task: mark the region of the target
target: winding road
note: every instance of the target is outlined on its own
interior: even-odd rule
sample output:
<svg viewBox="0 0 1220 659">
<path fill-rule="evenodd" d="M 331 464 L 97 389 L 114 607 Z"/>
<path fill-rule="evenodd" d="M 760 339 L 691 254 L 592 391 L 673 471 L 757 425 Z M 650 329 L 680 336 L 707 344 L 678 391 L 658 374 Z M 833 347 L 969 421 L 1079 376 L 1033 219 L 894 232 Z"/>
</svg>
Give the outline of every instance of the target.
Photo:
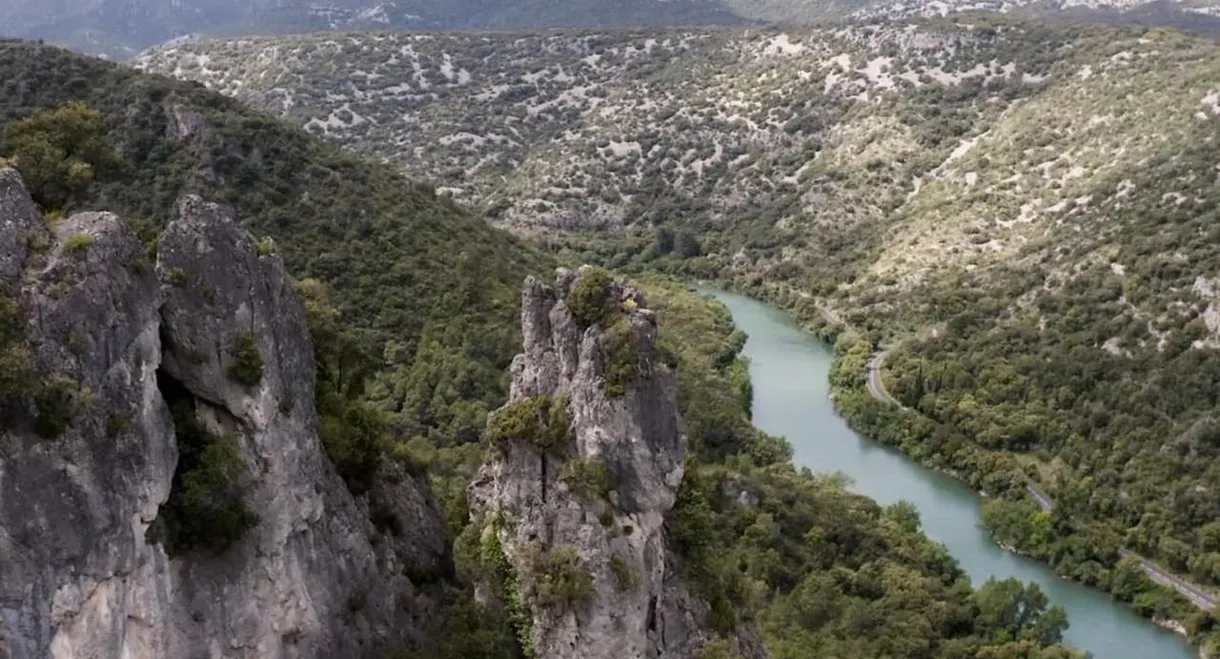
<svg viewBox="0 0 1220 659">
<path fill-rule="evenodd" d="M 1206 610 L 1212 610 L 1220 603 L 1220 599 L 1210 594 L 1197 585 L 1186 581 L 1176 576 L 1152 562 L 1124 548 L 1119 548 L 1120 557 L 1132 557 L 1139 562 L 1142 569 L 1151 580 L 1162 585 L 1172 588 L 1199 608 Z M 872 356 L 868 362 L 866 384 L 870 395 L 877 401 L 909 411 L 910 409 L 903 405 L 889 394 L 882 381 L 881 372 L 887 351 L 880 351 Z M 1033 485 L 1027 484 L 1026 490 L 1045 513 L 1051 511 L 1054 504 L 1050 498 L 1036 489 Z"/>
</svg>

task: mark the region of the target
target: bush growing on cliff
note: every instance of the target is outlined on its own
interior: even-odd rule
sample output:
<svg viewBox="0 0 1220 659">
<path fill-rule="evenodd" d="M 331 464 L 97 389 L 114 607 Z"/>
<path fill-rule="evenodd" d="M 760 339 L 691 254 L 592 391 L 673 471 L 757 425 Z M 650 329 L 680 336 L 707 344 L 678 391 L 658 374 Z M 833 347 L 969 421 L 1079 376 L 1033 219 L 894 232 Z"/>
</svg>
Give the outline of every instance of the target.
<svg viewBox="0 0 1220 659">
<path fill-rule="evenodd" d="M 635 589 L 639 584 L 639 575 L 632 571 L 623 559 L 617 556 L 613 556 L 610 560 L 609 564 L 614 581 L 615 587 L 619 592 L 626 592 Z"/>
<path fill-rule="evenodd" d="M 616 323 L 608 330 L 606 340 L 606 363 L 603 375 L 603 388 L 608 397 L 619 397 L 625 395 L 628 385 L 639 376 L 640 368 L 640 357 L 629 325 L 625 320 Z"/>
<path fill-rule="evenodd" d="M 18 306 L 12 298 L 0 295 L 0 405 L 13 398 L 24 393 L 31 376 L 31 356 L 25 337 Z"/>
<path fill-rule="evenodd" d="M 233 363 L 229 366 L 227 373 L 230 379 L 242 385 L 250 387 L 258 385 L 262 380 L 264 372 L 264 365 L 256 343 L 252 334 L 248 332 L 244 332 L 238 335 L 235 350 Z"/>
<path fill-rule="evenodd" d="M 560 470 L 559 479 L 566 484 L 575 492 L 581 495 L 594 500 L 607 498 L 613 488 L 613 482 L 604 462 L 597 458 L 575 458 L 566 462 Z"/>
<path fill-rule="evenodd" d="M 613 277 L 606 271 L 599 268 L 591 268 L 583 273 L 569 292 L 565 300 L 566 306 L 575 319 L 584 327 L 606 322 L 617 310 L 617 301 L 612 294 Z"/>
<path fill-rule="evenodd" d="M 91 398 L 90 392 L 82 388 L 76 380 L 64 374 L 55 374 L 33 389 L 33 396 L 37 411 L 34 423 L 34 431 L 41 437 L 48 439 L 59 437 L 82 411 L 89 405 Z"/>
<path fill-rule="evenodd" d="M 564 545 L 555 547 L 543 552 L 538 552 L 533 562 L 531 590 L 535 603 L 542 607 L 556 607 L 568 610 L 581 606 L 591 598 L 594 593 L 592 579 L 587 568 L 582 565 L 578 554 L 574 547 Z"/>
<path fill-rule="evenodd" d="M 12 161 L 20 172 L 32 198 L 46 210 L 63 209 L 83 200 L 90 185 L 94 179 L 111 173 L 118 165 L 113 146 L 106 135 L 101 113 L 80 102 L 73 102 L 59 107 L 38 112 L 26 118 L 5 125 L 4 134 Z"/>
<path fill-rule="evenodd" d="M 515 440 L 528 442 L 541 452 L 563 452 L 570 438 L 570 429 L 566 416 L 566 401 L 561 397 L 538 395 L 511 403 L 493 414 L 488 430 L 488 438 L 491 443 L 502 450 L 507 450 L 509 443 Z"/>
<path fill-rule="evenodd" d="M 240 539 L 259 520 L 244 504 L 240 482 L 246 472 L 246 466 L 240 455 L 237 439 L 232 436 L 215 437 L 197 418 L 193 402 L 181 386 L 164 379 L 163 390 L 169 403 L 179 452 L 179 458 L 169 498 L 159 511 L 158 516 L 148 533 L 164 542 L 168 553 L 172 555 L 199 548 L 221 553 Z"/>
</svg>

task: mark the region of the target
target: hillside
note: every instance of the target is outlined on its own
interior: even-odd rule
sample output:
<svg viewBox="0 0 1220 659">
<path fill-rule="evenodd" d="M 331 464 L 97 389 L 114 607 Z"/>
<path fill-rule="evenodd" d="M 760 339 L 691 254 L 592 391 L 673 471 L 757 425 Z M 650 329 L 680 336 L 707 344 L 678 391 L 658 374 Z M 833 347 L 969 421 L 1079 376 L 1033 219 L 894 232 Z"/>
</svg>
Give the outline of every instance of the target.
<svg viewBox="0 0 1220 659">
<path fill-rule="evenodd" d="M 389 167 L 370 165 L 288 125 L 195 85 L 149 75 L 51 47 L 12 42 L 0 44 L 0 124 L 76 100 L 98 110 L 118 156 L 77 199 L 57 212 L 103 209 L 120 214 L 151 243 L 171 216 L 180 194 L 194 193 L 232 205 L 245 228 L 275 244 L 295 278 L 319 280 L 354 343 L 343 355 L 341 369 L 381 373 L 370 385 L 382 403 L 402 413 L 405 433 L 469 437 L 482 429 L 483 415 L 506 395 L 502 375 L 519 340 L 515 323 L 519 281 L 536 267 L 550 267 L 537 252 L 434 195 L 431 188 L 404 179 Z M 0 154 L 12 146 L 0 139 Z"/>
<path fill-rule="evenodd" d="M 480 208 L 491 221 L 619 266 L 728 278 L 820 322 L 843 322 L 865 333 L 864 357 L 879 342 L 894 348 L 885 368 L 890 392 L 921 416 L 883 419 L 888 439 L 925 462 L 960 473 L 981 489 L 1022 498 L 1027 478 L 1047 488 L 1066 519 L 1087 519 L 1107 541 L 1075 554 L 1062 570 L 1105 587 L 1119 542 L 1206 582 L 1220 583 L 1220 548 L 1210 522 L 1218 517 L 1214 411 L 1220 366 L 1217 207 L 1220 197 L 1214 160 L 1220 109 L 1220 48 L 1213 42 L 1168 31 L 1038 24 L 978 18 L 802 31 L 671 30 L 530 35 L 333 35 L 181 44 L 149 54 L 140 65 L 194 79 L 273 111 L 334 141 L 433 177 L 443 192 Z M 1064 521 L 1051 532 L 1066 537 L 1075 531 Z M 844 403 L 866 408 L 867 395 Z"/>
</svg>

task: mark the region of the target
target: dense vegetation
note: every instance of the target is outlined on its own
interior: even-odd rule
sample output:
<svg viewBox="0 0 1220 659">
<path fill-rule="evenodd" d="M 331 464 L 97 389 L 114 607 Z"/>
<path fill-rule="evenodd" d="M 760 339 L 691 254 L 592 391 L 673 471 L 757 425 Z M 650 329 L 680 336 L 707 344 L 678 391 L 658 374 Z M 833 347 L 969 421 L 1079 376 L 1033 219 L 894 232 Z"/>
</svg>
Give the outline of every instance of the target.
<svg viewBox="0 0 1220 659">
<path fill-rule="evenodd" d="M 1063 26 L 980 19 L 968 30 L 952 21 L 916 26 L 920 46 L 901 27 L 776 34 L 680 31 L 471 40 L 461 36 L 424 42 L 399 34 L 339 47 L 321 37 L 200 44 L 175 50 L 154 63 L 241 93 L 335 140 L 433 172 L 507 226 L 569 229 L 547 239 L 563 259 L 720 280 L 779 303 L 813 324 L 849 324 L 862 339 L 841 351 L 841 389 L 861 388 L 864 362 L 883 345 L 892 349 L 885 374 L 892 392 L 914 415 L 880 409 L 859 391 L 840 399 L 846 413 L 871 434 L 994 495 L 1017 500 L 1031 481 L 1058 503 L 1051 545 L 1098 547 L 1096 555 L 1041 550 L 1067 575 L 1103 586 L 1118 560 L 1104 548 L 1122 545 L 1204 584 L 1220 585 L 1220 552 L 1206 526 L 1220 515 L 1216 407 L 1220 381 L 1219 195 L 1213 181 L 1220 58 L 1215 43 L 1168 31 Z M 386 68 L 383 48 L 413 47 L 432 95 L 412 97 L 418 123 L 397 110 L 404 87 L 420 92 L 420 81 Z M 281 80 L 283 74 L 302 75 L 299 89 L 260 89 L 258 79 Z M 446 143 L 450 148 L 400 149 L 398 139 Z M 234 63 L 223 69 L 190 64 L 202 54 Z M 336 89 L 361 93 L 362 102 L 339 107 Z M 510 124 L 522 140 L 495 140 Z M 260 57 L 269 48 L 287 49 L 283 58 Z"/>
<path fill-rule="evenodd" d="M 548 269 L 544 258 L 513 238 L 490 228 L 386 167 L 363 162 L 296 130 L 192 84 L 151 76 L 42 45 L 0 42 L 0 121 L 6 125 L 0 156 L 13 156 L 47 210 L 107 209 L 135 224 L 150 243 L 171 216 L 178 195 L 191 191 L 233 205 L 240 221 L 256 235 L 270 237 L 296 277 L 317 279 L 326 289 L 326 304 L 333 308 L 332 326 L 345 329 L 324 366 L 331 387 L 344 396 L 368 398 L 390 415 L 385 422 L 402 441 L 418 435 L 436 444 L 477 442 L 488 410 L 504 398 L 505 371 L 520 339 L 516 315 L 519 283 L 531 269 Z M 88 137 L 99 122 L 114 143 L 103 154 Z M 257 381 L 253 354 L 233 376 L 243 382 Z M 352 412 L 332 406 L 323 409 L 343 416 Z M 40 110 L 53 110 L 29 121 L 22 121 Z"/>
<path fill-rule="evenodd" d="M 153 239 L 181 192 L 189 190 L 229 201 L 256 235 L 271 237 L 299 281 L 316 344 L 322 441 L 352 490 L 358 493 L 376 478 L 378 462 L 388 453 L 429 474 L 456 538 L 468 520 L 464 489 L 489 443 L 483 435 L 488 410 L 504 399 L 504 373 L 519 343 L 516 312 L 524 272 L 547 265 L 546 259 L 381 166 L 365 164 L 298 132 L 194 86 L 140 74 L 40 46 L 3 43 L 0 47 L 0 117 L 9 120 L 83 100 L 114 139 L 117 164 L 105 179 L 90 177 L 60 200 L 60 209 L 105 208 L 122 213 Z M 1048 659 L 1070 656 L 1055 644 L 1066 622 L 1035 589 L 1011 582 L 991 583 L 974 592 L 947 552 L 918 533 L 918 519 L 908 505 L 884 508 L 844 490 L 842 483 L 794 470 L 786 442 L 760 434 L 749 423 L 750 391 L 746 370 L 738 355 L 744 339 L 724 310 L 663 279 L 645 279 L 642 286 L 661 319 L 661 347 L 678 365 L 680 402 L 693 447 L 689 471 L 668 526 L 684 569 L 713 604 L 713 625 L 725 631 L 740 619 L 755 619 L 777 656 L 876 656 Z M 252 522 L 233 486 L 242 475 L 230 441 L 205 435 L 185 401 L 173 401 L 184 452 L 160 529 L 175 548 L 223 547 Z M 447 615 L 436 621 L 436 646 L 404 650 L 410 657 L 514 657 L 512 612 L 475 614 L 467 588 L 446 583 Z M 578 603 L 586 586 L 563 553 L 539 558 L 556 604 Z M 553 421 L 556 401 L 535 401 L 500 430 L 513 433 L 517 424 L 544 427 L 556 440 L 567 433 Z M 669 242 L 659 233 L 657 243 L 677 269 L 705 258 L 693 234 Z M 595 465 L 567 475 L 594 496 L 604 488 Z M 262 359 L 248 351 L 234 379 L 257 384 Z M 20 339 L 1 332 L 0 357 L 20 353 Z M 20 156 L 19 147 L 5 138 L 0 153 Z M 198 520 L 221 521 L 199 529 Z"/>
<path fill-rule="evenodd" d="M 744 361 L 738 356 L 745 337 L 733 327 L 728 311 L 720 303 L 697 296 L 683 285 L 656 278 L 644 278 L 649 305 L 658 312 L 662 346 L 674 349 L 678 363 L 680 402 L 694 449 L 676 506 L 668 522 L 672 542 L 684 560 L 683 569 L 696 580 L 713 605 L 713 624 L 727 630 L 739 619 L 750 619 L 759 626 L 772 657 L 791 657 L 1070 657 L 1057 643 L 1067 623 L 1063 611 L 1049 605 L 1036 586 L 1009 581 L 987 583 L 975 592 L 950 555 L 919 532 L 918 513 L 905 502 L 884 509 L 867 498 L 847 492 L 841 480 L 794 469 L 786 441 L 763 435 L 749 424 L 750 391 Z"/>
</svg>

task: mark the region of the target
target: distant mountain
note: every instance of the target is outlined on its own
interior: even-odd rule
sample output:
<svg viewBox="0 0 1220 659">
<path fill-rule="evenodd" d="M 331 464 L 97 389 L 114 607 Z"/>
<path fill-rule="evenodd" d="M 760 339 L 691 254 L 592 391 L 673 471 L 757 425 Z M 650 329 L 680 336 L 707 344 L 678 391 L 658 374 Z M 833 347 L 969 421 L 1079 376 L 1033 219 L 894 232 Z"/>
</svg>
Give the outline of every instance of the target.
<svg viewBox="0 0 1220 659">
<path fill-rule="evenodd" d="M 805 25 L 845 19 L 870 20 L 936 16 L 965 12 L 1012 13 L 1091 21 L 1164 25 L 1220 36 L 1220 0 L 903 0 L 564 0 L 335 0 L 329 3 L 304 0 L 127 0 L 0 0 L 0 15 L 6 17 L 0 35 L 42 39 L 113 59 L 125 59 L 148 47 L 189 34 L 228 36 L 260 35 L 327 30 L 362 30 L 376 28 L 404 28 L 424 30 L 526 30 L 550 28 L 682 25 L 780 24 Z"/>
</svg>

